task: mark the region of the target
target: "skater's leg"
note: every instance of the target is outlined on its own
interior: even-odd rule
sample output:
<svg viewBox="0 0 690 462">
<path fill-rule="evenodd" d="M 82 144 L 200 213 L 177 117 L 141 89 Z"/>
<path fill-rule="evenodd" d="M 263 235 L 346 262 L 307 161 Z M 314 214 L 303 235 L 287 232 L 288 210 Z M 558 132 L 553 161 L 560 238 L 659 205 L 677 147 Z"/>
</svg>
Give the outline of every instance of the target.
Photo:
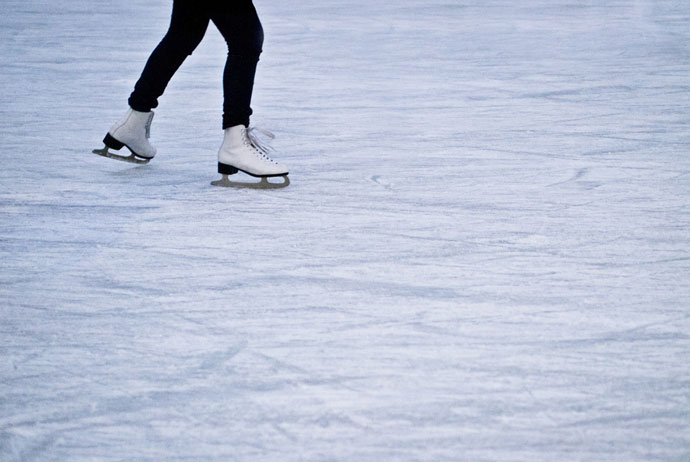
<svg viewBox="0 0 690 462">
<path fill-rule="evenodd" d="M 223 176 L 223 180 L 212 183 L 217 185 L 267 188 L 284 187 L 289 184 L 287 167 L 274 161 L 267 156 L 267 151 L 247 127 L 252 113 L 250 106 L 256 69 L 263 43 L 263 29 L 251 0 L 234 0 L 218 1 L 212 0 L 211 17 L 228 44 L 228 54 L 224 74 L 224 108 L 223 119 L 224 139 L 218 154 L 218 170 Z M 227 176 L 241 171 L 264 179 L 258 184 L 235 183 L 227 181 Z M 284 182 L 278 184 L 268 183 L 266 177 L 284 176 Z"/>
<path fill-rule="evenodd" d="M 158 99 L 163 93 L 170 80 L 187 56 L 191 55 L 204 36 L 209 22 L 208 10 L 204 2 L 199 0 L 174 0 L 170 26 L 165 36 L 152 53 L 129 99 L 129 106 L 136 111 L 147 112 L 158 106 Z"/>
<path fill-rule="evenodd" d="M 251 113 L 251 100 L 257 64 L 262 50 L 263 40 L 263 29 L 253 4 L 251 0 L 227 0 L 225 1 L 213 1 L 210 10 L 211 19 L 224 37 L 228 47 L 228 54 L 223 77 L 224 96 L 223 115 L 223 129 L 239 125 L 248 126 Z"/>
</svg>

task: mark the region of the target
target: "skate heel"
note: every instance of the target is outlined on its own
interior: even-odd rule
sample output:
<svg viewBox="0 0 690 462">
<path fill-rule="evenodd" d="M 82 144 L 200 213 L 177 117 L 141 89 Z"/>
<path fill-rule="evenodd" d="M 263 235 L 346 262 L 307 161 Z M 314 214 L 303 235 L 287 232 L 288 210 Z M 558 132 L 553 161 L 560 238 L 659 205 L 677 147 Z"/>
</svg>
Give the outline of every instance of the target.
<svg viewBox="0 0 690 462">
<path fill-rule="evenodd" d="M 124 148 L 124 143 L 123 143 L 119 141 L 114 138 L 108 133 L 103 140 L 104 143 L 107 147 L 116 150 L 120 150 L 123 146 Z"/>
<path fill-rule="evenodd" d="M 238 169 L 232 166 L 218 162 L 218 173 L 225 175 L 232 175 L 238 173 Z"/>
</svg>

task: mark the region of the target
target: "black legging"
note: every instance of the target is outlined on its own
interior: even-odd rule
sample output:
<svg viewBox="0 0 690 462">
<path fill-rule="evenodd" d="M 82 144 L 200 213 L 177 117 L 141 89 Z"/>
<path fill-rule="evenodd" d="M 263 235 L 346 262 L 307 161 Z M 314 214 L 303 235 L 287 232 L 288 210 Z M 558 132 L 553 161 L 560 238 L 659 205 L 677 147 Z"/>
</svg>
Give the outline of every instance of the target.
<svg viewBox="0 0 690 462">
<path fill-rule="evenodd" d="M 223 111 L 223 129 L 240 124 L 248 126 L 252 111 L 250 105 L 256 69 L 263 42 L 263 29 L 251 0 L 174 0 L 170 27 L 166 35 L 152 53 L 129 99 L 129 104 L 134 110 L 146 112 L 158 106 L 158 99 L 163 93 L 168 83 L 187 56 L 191 55 L 204 36 L 211 19 L 224 38 L 228 46 L 228 54 L 223 77 L 224 98 Z"/>
</svg>

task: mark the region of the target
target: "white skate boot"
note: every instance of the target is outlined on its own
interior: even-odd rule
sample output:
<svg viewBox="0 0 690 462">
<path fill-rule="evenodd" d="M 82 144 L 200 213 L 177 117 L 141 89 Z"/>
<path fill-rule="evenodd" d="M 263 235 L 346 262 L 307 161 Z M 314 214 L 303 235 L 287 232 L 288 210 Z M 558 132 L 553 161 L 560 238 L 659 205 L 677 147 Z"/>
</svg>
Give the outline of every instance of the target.
<svg viewBox="0 0 690 462">
<path fill-rule="evenodd" d="M 212 182 L 213 185 L 222 186 L 269 189 L 289 186 L 288 171 L 287 167 L 276 162 L 267 155 L 270 148 L 261 143 L 254 134 L 255 128 L 248 129 L 243 125 L 238 125 L 225 129 L 224 140 L 218 153 L 218 172 L 223 175 L 221 180 Z M 228 181 L 228 176 L 236 173 L 240 171 L 255 177 L 262 178 L 260 183 L 240 183 Z M 283 183 L 270 183 L 266 178 L 283 176 Z M 260 131 L 267 136 L 273 138 L 270 132 Z"/>
<path fill-rule="evenodd" d="M 148 163 L 156 154 L 156 149 L 149 143 L 150 133 L 150 128 L 154 113 L 153 111 L 145 112 L 141 112 L 129 109 L 121 121 L 112 126 L 110 130 L 106 135 L 103 141 L 106 147 L 101 150 L 93 150 L 94 153 L 107 157 L 130 162 L 139 163 Z M 120 150 L 123 146 L 128 148 L 132 153 L 128 157 L 110 153 L 108 149 Z"/>
</svg>

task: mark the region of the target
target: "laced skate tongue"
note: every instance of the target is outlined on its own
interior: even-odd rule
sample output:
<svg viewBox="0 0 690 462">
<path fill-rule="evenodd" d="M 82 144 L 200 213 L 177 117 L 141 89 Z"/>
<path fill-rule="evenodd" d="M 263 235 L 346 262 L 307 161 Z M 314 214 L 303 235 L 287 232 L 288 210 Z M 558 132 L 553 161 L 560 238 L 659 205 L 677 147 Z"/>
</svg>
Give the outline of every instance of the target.
<svg viewBox="0 0 690 462">
<path fill-rule="evenodd" d="M 259 128 L 255 127 L 251 127 L 246 130 L 247 137 L 252 145 L 261 152 L 266 155 L 270 152 L 274 150 L 268 143 L 260 138 L 256 133 L 259 133 L 265 137 L 271 140 L 275 138 L 275 135 L 269 131 Z"/>
<path fill-rule="evenodd" d="M 151 127 L 153 118 L 155 113 L 152 110 L 147 120 L 145 127 L 145 135 L 146 139 L 150 139 L 151 135 Z"/>
</svg>

